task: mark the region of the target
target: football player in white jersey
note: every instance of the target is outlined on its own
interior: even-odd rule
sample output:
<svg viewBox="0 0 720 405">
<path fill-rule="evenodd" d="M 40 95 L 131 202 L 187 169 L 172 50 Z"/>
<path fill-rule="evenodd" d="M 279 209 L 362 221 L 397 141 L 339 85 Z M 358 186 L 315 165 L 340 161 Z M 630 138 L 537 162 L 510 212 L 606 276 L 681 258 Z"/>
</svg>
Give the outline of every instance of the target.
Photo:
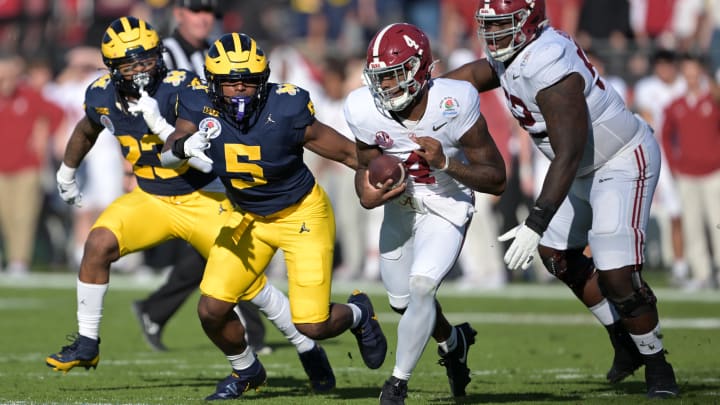
<svg viewBox="0 0 720 405">
<path fill-rule="evenodd" d="M 395 365 L 391 376 L 383 385 L 380 404 L 403 404 L 407 393 L 407 383 L 430 337 L 435 339 L 454 396 L 463 396 L 470 380 L 466 354 L 477 333 L 467 322 L 453 327 L 443 315 L 436 297 L 438 287 L 457 260 L 473 211 L 473 190 L 498 195 L 504 190 L 506 179 L 503 159 L 488 131 L 486 122 L 480 111 L 478 92 L 468 83 L 449 79 L 430 79 L 434 63 L 428 37 L 414 25 L 399 23 L 380 29 L 369 44 L 364 75 L 367 86 L 351 92 L 345 101 L 345 117 L 357 141 L 358 167 L 355 178 L 356 190 L 362 205 L 368 209 L 384 205 L 384 215 L 379 241 L 381 275 L 392 308 L 400 314 Z M 389 181 L 378 189 L 368 181 L 368 163 L 381 153 L 400 157 L 408 171 L 408 181 L 393 189 Z"/>
<path fill-rule="evenodd" d="M 650 207 L 660 168 L 659 147 L 648 124 L 629 111 L 620 97 L 597 72 L 584 53 L 568 35 L 554 29 L 547 24 L 544 0 L 481 0 L 476 15 L 479 25 L 479 35 L 485 40 L 488 57 L 467 64 L 448 74 L 452 78 L 468 80 L 480 91 L 502 87 L 510 110 L 551 162 L 540 193 L 529 215 L 523 223 L 500 237 L 501 241 L 514 239 L 504 258 L 510 269 L 526 269 L 538 251 L 547 269 L 571 288 L 574 293 L 608 329 L 616 351 L 615 359 L 607 378 L 612 382 L 621 381 L 644 363 L 648 397 L 675 397 L 679 393 L 672 366 L 666 362 L 654 294 L 641 275 L 644 258 L 644 239 Z M 589 244 L 593 259 L 583 256 L 583 249 Z"/>
</svg>

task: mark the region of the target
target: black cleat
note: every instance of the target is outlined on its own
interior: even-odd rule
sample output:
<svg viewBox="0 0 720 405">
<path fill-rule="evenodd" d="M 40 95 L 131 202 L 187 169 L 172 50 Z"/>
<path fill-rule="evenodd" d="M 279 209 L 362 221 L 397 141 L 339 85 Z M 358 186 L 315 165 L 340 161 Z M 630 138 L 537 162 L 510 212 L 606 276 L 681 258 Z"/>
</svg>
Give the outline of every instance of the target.
<svg viewBox="0 0 720 405">
<path fill-rule="evenodd" d="M 62 347 L 61 351 L 57 353 L 49 355 L 46 359 L 46 364 L 54 370 L 66 373 L 76 366 L 85 367 L 86 370 L 90 368 L 96 369 L 99 359 L 99 347 L 100 339 L 96 340 L 78 334 L 76 335 L 68 335 L 68 340 L 73 342 L 70 345 Z"/>
<path fill-rule="evenodd" d="M 167 351 L 166 346 L 162 343 L 161 338 L 163 326 L 151 320 L 148 313 L 143 310 L 141 301 L 135 301 L 132 305 L 132 310 L 138 321 L 146 343 L 154 350 L 159 351 Z"/>
<path fill-rule="evenodd" d="M 620 320 L 612 325 L 606 326 L 615 353 L 612 365 L 605 378 L 612 384 L 618 383 L 631 375 L 644 364 L 643 356 L 639 351 L 636 345 Z"/>
<path fill-rule="evenodd" d="M 679 390 L 674 373 L 673 368 L 665 359 L 664 352 L 662 352 L 650 356 L 646 356 L 647 361 L 645 371 L 645 377 L 647 388 L 647 397 L 651 398 L 664 399 L 679 397 Z"/>
<path fill-rule="evenodd" d="M 438 363 L 445 367 L 451 391 L 454 397 L 466 396 L 465 388 L 471 380 L 470 377 L 470 371 L 467 365 L 467 356 L 469 351 L 469 347 L 475 343 L 475 337 L 478 333 L 467 323 L 455 326 L 457 337 L 457 345 L 455 349 L 448 353 L 442 353 L 442 349 L 437 349 L 441 358 Z"/>
<path fill-rule="evenodd" d="M 362 316 L 359 326 L 350 331 L 355 335 L 364 363 L 371 369 L 377 369 L 383 364 L 387 351 L 387 342 L 381 328 L 369 297 L 365 293 L 355 290 L 348 299 L 348 303 L 354 304 L 360 308 L 362 312 Z"/>
<path fill-rule="evenodd" d="M 326 354 L 322 347 L 317 344 L 312 350 L 299 354 L 300 359 L 304 369 L 310 380 L 313 390 L 319 392 L 326 392 L 335 388 L 336 380 L 333 371 Z"/>
<path fill-rule="evenodd" d="M 246 370 L 239 371 L 233 370 L 231 374 L 217 384 L 215 393 L 205 398 L 206 401 L 215 400 L 235 399 L 241 397 L 243 393 L 251 389 L 258 391 L 260 387 L 266 384 L 266 371 L 260 362 L 256 360 L 255 363 Z"/>
<path fill-rule="evenodd" d="M 391 376 L 384 384 L 379 398 L 380 400 L 380 405 L 404 405 L 407 394 L 407 381 L 399 379 L 393 376 Z"/>
</svg>

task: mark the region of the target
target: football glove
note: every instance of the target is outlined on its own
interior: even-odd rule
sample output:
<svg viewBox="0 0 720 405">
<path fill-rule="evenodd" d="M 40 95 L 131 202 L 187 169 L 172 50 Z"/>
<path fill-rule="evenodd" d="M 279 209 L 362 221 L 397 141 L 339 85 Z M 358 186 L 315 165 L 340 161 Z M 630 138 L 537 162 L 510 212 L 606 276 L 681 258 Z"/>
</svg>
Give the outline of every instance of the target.
<svg viewBox="0 0 720 405">
<path fill-rule="evenodd" d="M 141 113 L 150 130 L 154 133 L 159 136 L 162 141 L 165 142 L 169 135 L 174 131 L 174 127 L 168 123 L 162 115 L 161 115 L 157 101 L 144 90 L 140 91 L 141 97 L 135 102 L 129 104 L 128 111 L 137 116 Z"/>
<path fill-rule="evenodd" d="M 57 185 L 60 197 L 68 204 L 78 207 L 82 207 L 82 195 L 76 180 L 75 175 L 76 169 L 69 167 L 62 163 L 56 174 Z"/>
<path fill-rule="evenodd" d="M 185 156 L 180 156 L 180 153 L 174 152 L 173 149 L 181 147 L 177 143 L 173 145 L 173 148 L 163 151 L 160 156 L 161 163 L 164 167 L 173 168 L 178 168 L 187 160 L 190 166 L 207 174 L 211 171 L 213 161 L 203 152 L 210 147 L 210 140 L 218 130 L 216 126 L 203 131 L 201 130 L 194 133 L 186 139 L 182 145 L 183 149 L 182 154 Z"/>
<path fill-rule="evenodd" d="M 504 261 L 510 270 L 515 270 L 519 269 L 526 270 L 532 262 L 538 246 L 541 236 L 527 226 L 524 223 L 515 227 L 497 238 L 499 241 L 504 242 L 515 238 L 504 257 Z"/>
<path fill-rule="evenodd" d="M 214 126 L 204 130 L 200 130 L 192 134 L 185 142 L 183 146 L 184 155 L 190 158 L 194 157 L 209 164 L 214 162 L 203 152 L 210 147 L 210 140 L 218 130 L 218 127 Z"/>
</svg>

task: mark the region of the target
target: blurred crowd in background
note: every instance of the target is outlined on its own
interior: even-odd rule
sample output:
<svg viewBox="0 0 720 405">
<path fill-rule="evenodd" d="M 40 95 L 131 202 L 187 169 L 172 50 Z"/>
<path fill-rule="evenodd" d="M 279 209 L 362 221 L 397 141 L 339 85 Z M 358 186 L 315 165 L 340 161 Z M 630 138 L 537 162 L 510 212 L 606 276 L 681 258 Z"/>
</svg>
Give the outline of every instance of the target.
<svg viewBox="0 0 720 405">
<path fill-rule="evenodd" d="M 2 233 L 2 277 L 21 277 L 29 272 L 76 271 L 86 234 L 98 214 L 115 198 L 133 186 L 131 173 L 123 164 L 115 137 L 102 137 L 80 169 L 84 197 L 82 209 L 67 206 L 58 198 L 54 179 L 70 132 L 81 116 L 85 87 L 107 71 L 98 48 L 107 25 L 119 16 L 134 15 L 151 23 L 164 38 L 174 31 L 173 0 L 0 0 L 0 134 L 4 147 L 0 167 L 0 229 Z M 657 190 L 647 242 L 647 270 L 664 272 L 672 284 L 689 290 L 717 288 L 720 263 L 720 97 L 720 0 L 546 0 L 549 23 L 574 36 L 600 73 L 623 96 L 630 107 L 651 123 L 664 148 L 663 177 Z M 242 1 L 220 0 L 212 3 L 216 25 L 209 41 L 225 32 L 248 32 L 269 54 L 272 82 L 291 82 L 310 91 L 320 119 L 350 137 L 342 112 L 342 100 L 349 90 L 362 85 L 361 76 L 367 43 L 377 29 L 389 23 L 403 21 L 418 25 L 430 36 L 438 75 L 482 55 L 483 45 L 476 35 L 476 0 L 285 0 Z M 468 289 L 497 289 L 511 282 L 551 280 L 538 262 L 526 273 L 509 273 L 501 259 L 506 247 L 497 241 L 497 235 L 516 225 L 533 200 L 546 163 L 508 114 L 502 93 L 492 92 L 481 95 L 481 107 L 506 161 L 509 181 L 506 193 L 500 199 L 478 194 L 477 209 L 460 261 L 450 276 Z M 351 171 L 323 160 L 308 158 L 314 172 L 332 198 L 337 217 L 336 279 L 378 280 L 377 240 L 382 212 L 362 209 L 355 196 Z M 122 259 L 116 266 L 119 271 L 160 274 L 170 263 L 138 253 Z M 283 277 L 280 263 L 268 272 L 271 277 Z"/>
</svg>

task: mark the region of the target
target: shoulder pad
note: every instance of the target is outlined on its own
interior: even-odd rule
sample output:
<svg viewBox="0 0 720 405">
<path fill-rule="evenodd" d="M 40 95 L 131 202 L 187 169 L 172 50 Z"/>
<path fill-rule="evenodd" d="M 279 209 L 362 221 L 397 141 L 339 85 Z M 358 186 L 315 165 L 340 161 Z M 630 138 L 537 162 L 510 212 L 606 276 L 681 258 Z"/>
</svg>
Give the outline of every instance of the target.
<svg viewBox="0 0 720 405">
<path fill-rule="evenodd" d="M 522 64 L 522 73 L 523 77 L 528 78 L 534 77 L 537 73 L 546 67 L 554 63 L 563 57 L 566 48 L 559 43 L 551 42 L 532 50 L 532 52 L 528 54 L 524 60 L 520 61 Z"/>
</svg>

